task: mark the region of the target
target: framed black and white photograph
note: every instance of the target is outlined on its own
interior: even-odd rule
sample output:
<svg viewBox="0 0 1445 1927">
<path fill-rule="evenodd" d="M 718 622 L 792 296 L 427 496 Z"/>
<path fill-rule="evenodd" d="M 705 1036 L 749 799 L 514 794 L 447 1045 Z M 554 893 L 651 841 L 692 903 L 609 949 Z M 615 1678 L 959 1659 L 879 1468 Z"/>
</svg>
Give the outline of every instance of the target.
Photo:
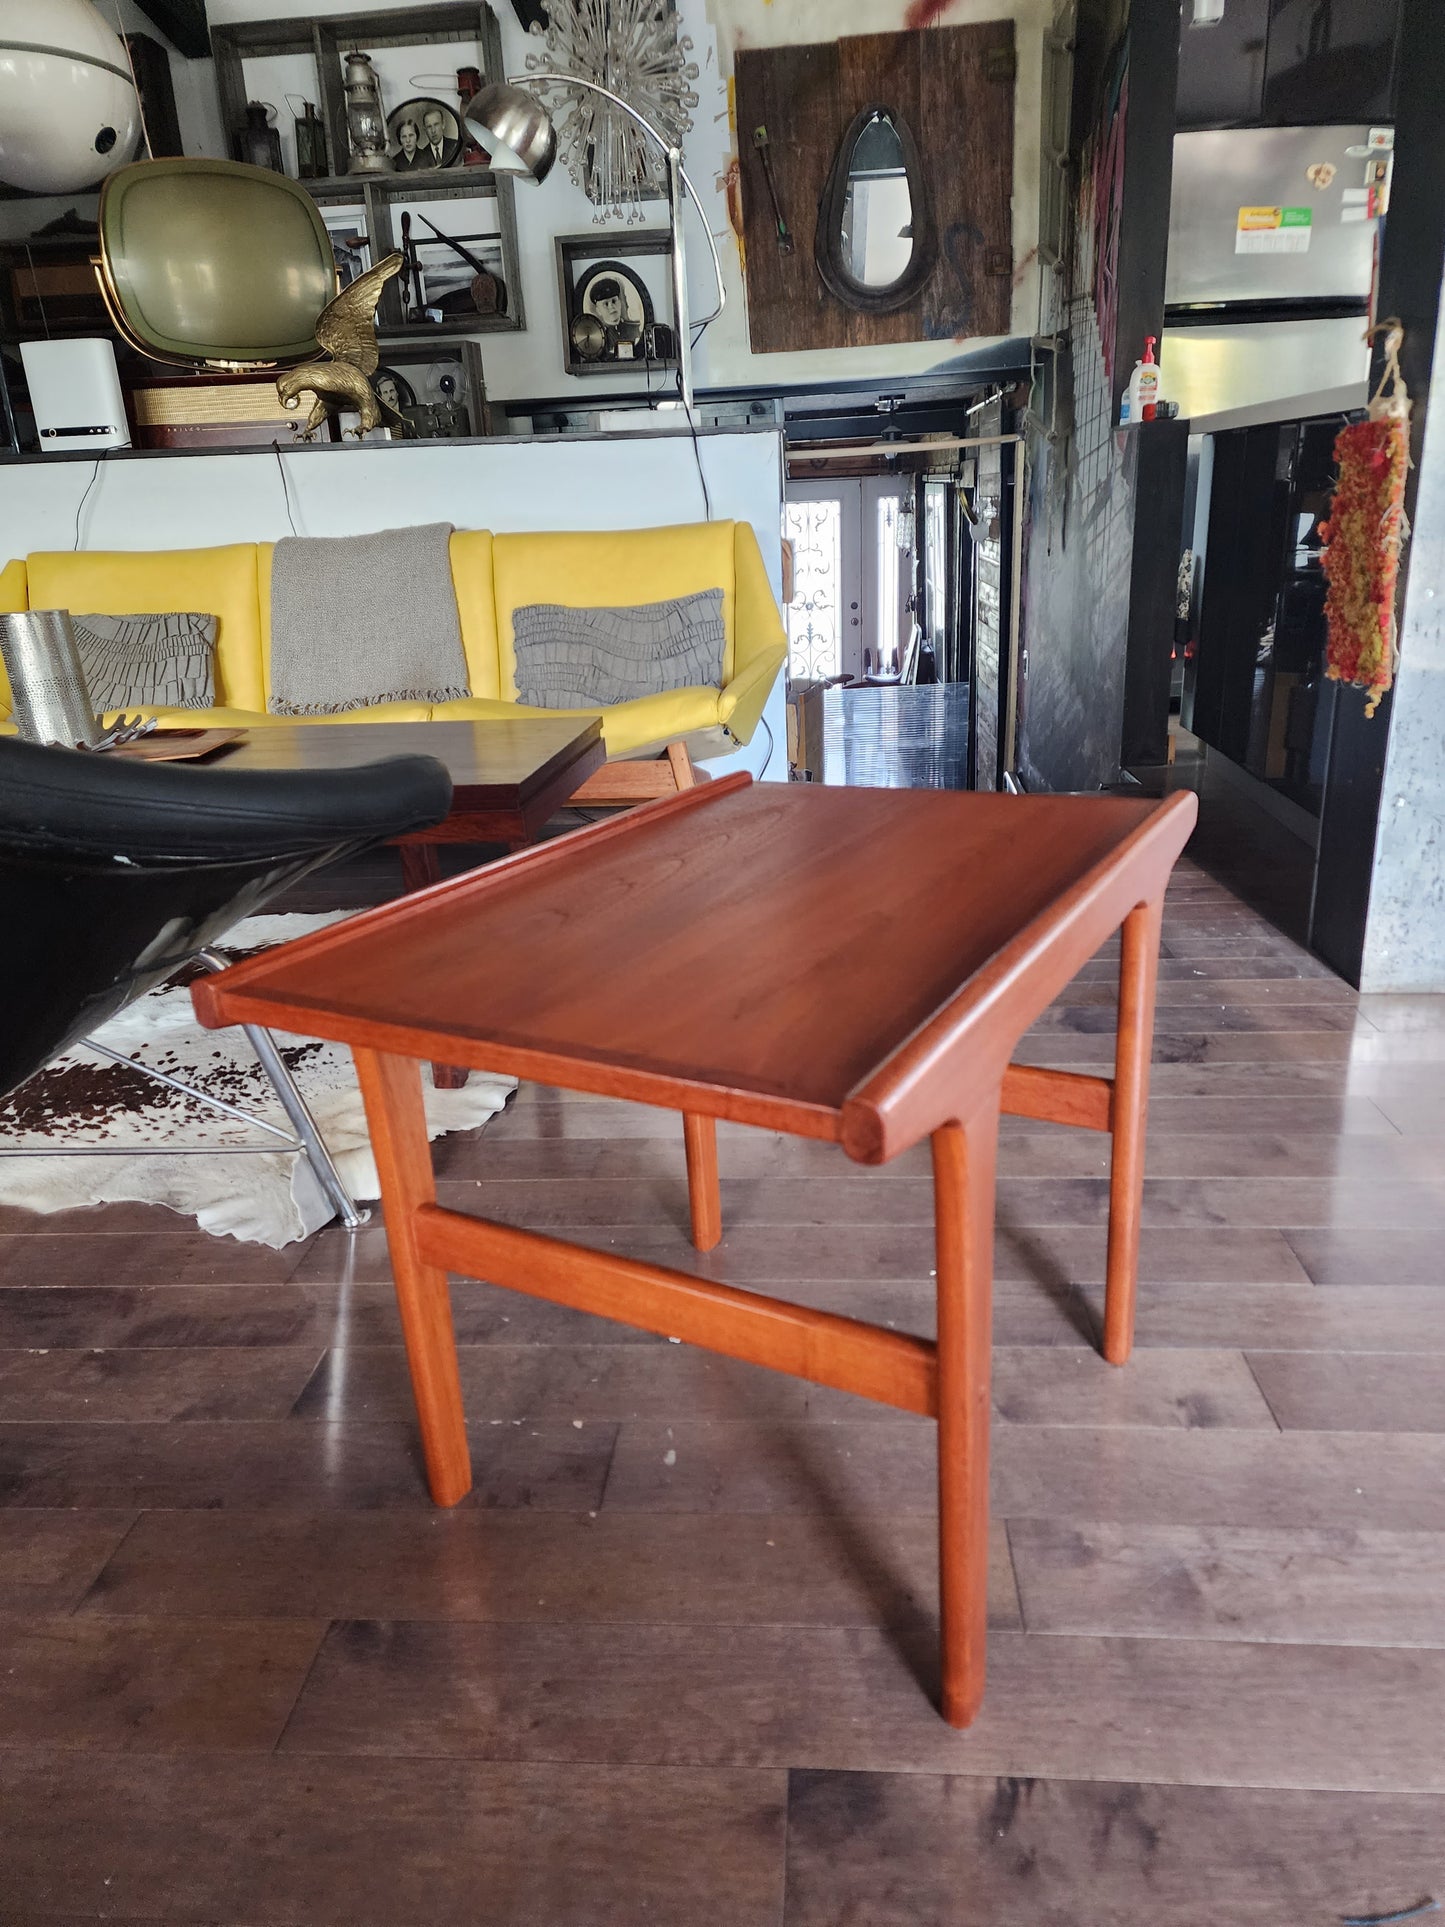
<svg viewBox="0 0 1445 1927">
<path fill-rule="evenodd" d="M 506 263 L 499 202 L 494 190 L 475 193 L 445 198 L 398 197 L 391 202 L 390 215 L 394 243 L 403 253 L 403 267 L 396 281 L 404 326 L 457 327 L 506 320 L 512 297 Z"/>
<path fill-rule="evenodd" d="M 672 316 L 670 236 L 664 229 L 558 238 L 557 247 L 565 370 L 572 375 L 634 371 L 651 385 L 652 374 L 676 368 L 676 347 Z"/>
<path fill-rule="evenodd" d="M 435 342 L 388 342 L 383 350 L 385 358 L 371 379 L 372 389 L 383 406 L 383 425 L 390 439 L 421 440 L 481 437 L 491 433 L 480 347 L 474 340 L 461 339 Z"/>
<path fill-rule="evenodd" d="M 439 98 L 421 96 L 406 101 L 389 112 L 387 118 L 388 153 L 396 173 L 449 168 L 459 165 L 463 154 L 464 134 L 457 110 Z"/>
<path fill-rule="evenodd" d="M 416 406 L 415 391 L 405 377 L 393 367 L 382 364 L 370 378 L 370 386 L 385 411 L 392 411 L 383 418 L 391 422 L 392 415 L 402 416 L 404 409 Z"/>
<path fill-rule="evenodd" d="M 339 288 L 343 290 L 372 266 L 373 260 L 365 205 L 361 203 L 321 206 L 321 213 L 331 244 L 338 272 Z"/>
</svg>

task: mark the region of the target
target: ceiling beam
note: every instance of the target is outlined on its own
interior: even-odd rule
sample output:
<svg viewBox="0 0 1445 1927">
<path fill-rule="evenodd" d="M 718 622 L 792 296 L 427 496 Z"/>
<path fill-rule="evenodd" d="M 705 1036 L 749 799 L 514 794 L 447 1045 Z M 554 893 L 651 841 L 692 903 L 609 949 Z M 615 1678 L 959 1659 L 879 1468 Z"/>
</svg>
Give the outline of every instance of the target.
<svg viewBox="0 0 1445 1927">
<path fill-rule="evenodd" d="M 136 0 L 141 9 L 183 55 L 189 58 L 208 57 L 211 53 L 205 0 Z"/>
</svg>

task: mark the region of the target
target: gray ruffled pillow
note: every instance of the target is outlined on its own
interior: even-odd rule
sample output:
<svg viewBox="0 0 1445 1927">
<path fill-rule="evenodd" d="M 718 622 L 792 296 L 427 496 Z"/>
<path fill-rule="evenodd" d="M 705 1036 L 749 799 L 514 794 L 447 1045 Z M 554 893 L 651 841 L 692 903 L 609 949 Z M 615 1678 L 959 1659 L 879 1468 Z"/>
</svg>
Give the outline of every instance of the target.
<svg viewBox="0 0 1445 1927">
<path fill-rule="evenodd" d="M 513 630 L 519 703 L 524 705 L 557 709 L 604 707 L 655 693 L 696 686 L 721 686 L 725 637 L 722 611 L 723 589 L 717 588 L 662 602 L 626 607 L 579 608 L 549 604 L 522 605 L 514 611 Z"/>
<path fill-rule="evenodd" d="M 214 652 L 218 625 L 216 616 L 198 613 L 166 613 L 117 616 L 73 613 L 72 621 L 93 709 L 97 715 L 144 706 L 206 709 L 214 704 Z"/>
</svg>

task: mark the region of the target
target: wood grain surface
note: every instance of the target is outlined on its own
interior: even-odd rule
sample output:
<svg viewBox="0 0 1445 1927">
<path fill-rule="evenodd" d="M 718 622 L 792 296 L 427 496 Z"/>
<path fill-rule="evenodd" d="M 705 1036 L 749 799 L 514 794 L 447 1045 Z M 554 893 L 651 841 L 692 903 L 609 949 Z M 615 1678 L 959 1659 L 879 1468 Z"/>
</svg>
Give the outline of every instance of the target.
<svg viewBox="0 0 1445 1927">
<path fill-rule="evenodd" d="M 845 1102 L 855 1110 L 856 1156 L 889 1157 L 945 1120 L 937 1088 L 953 1057 L 995 1059 L 1000 1076 L 1016 1037 L 1133 908 L 1163 884 L 1193 821 L 1194 799 L 1044 798 L 760 785 L 731 776 L 455 881 L 425 897 L 353 919 L 199 984 L 192 993 L 205 1023 L 257 1020 L 375 1048 L 514 1073 L 818 1136 L 839 1136 Z M 1012 878 L 1007 892 L 993 886 L 1001 868 Z"/>
<path fill-rule="evenodd" d="M 1008 334 L 1012 288 L 1013 23 L 998 19 L 974 25 L 843 37 L 814 44 L 766 48 L 740 47 L 735 57 L 737 142 L 742 167 L 749 339 L 754 353 Z M 877 103 L 905 119 L 918 146 L 938 237 L 938 264 L 915 300 L 887 314 L 860 314 L 831 296 L 817 272 L 814 253 L 819 203 L 840 142 L 857 112 Z M 763 166 L 752 136 L 766 125 L 782 208 L 796 244 L 791 254 L 780 253 Z"/>
<path fill-rule="evenodd" d="M 208 1237 L 156 1206 L 0 1216 L 0 1604 L 8 1653 L 0 1763 L 0 1921 L 7 1927 L 256 1919 L 323 1927 L 410 1920 L 461 1927 L 718 1927 L 959 1927 L 1017 1921 L 1057 1927 L 1282 1927 L 1404 1908 L 1445 1889 L 1445 1702 L 1439 1598 L 1445 1561 L 1445 1432 L 1426 1430 L 1445 1331 L 1439 1228 L 1428 1220 L 1444 1123 L 1429 1032 L 1398 1032 L 1186 859 L 1167 892 L 1159 1004 L 1198 1011 L 1196 1037 L 1295 1038 L 1289 1061 L 1198 1055 L 1153 1064 L 1135 1356 L 1122 1373 L 1100 1363 L 1107 1137 L 1006 1116 L 999 1140 L 989 1595 L 991 1683 L 979 1723 L 957 1735 L 929 1707 L 937 1611 L 933 1426 L 765 1375 L 479 1283 L 452 1282 L 475 1487 L 453 1513 L 427 1496 L 384 1234 L 327 1232 L 278 1253 Z M 683 1134 L 677 1115 L 528 1085 L 482 1133 L 436 1146 L 442 1200 L 460 1211 L 479 1183 L 515 1222 L 925 1336 L 934 1330 L 932 1231 L 889 1199 L 927 1180 L 926 1146 L 880 1169 L 849 1166 L 833 1147 L 719 1122 L 725 1229 L 713 1253 L 692 1246 Z M 286 1417 L 186 1417 L 171 1391 L 279 1396 L 303 1354 L 318 1361 Z M 1214 1007 L 1355 1010 L 1359 1030 L 1216 1031 Z M 1086 967 L 1055 1008 L 1101 988 L 1112 1008 L 1117 962 Z M 59 1416 L 65 1386 L 108 1416 Z M 1425 1037 L 1415 1062 L 1370 1046 Z"/>
</svg>

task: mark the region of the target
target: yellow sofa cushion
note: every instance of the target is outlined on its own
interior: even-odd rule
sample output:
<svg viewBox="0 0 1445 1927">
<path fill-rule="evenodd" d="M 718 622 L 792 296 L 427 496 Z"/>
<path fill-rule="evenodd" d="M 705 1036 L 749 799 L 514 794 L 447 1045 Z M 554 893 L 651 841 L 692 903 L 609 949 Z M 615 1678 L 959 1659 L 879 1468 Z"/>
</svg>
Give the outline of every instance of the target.
<svg viewBox="0 0 1445 1927">
<path fill-rule="evenodd" d="M 471 691 L 474 696 L 489 698 L 500 694 L 496 615 L 492 563 L 493 537 L 489 531 L 455 531 L 449 541 L 449 558 Z M 257 574 L 260 645 L 264 702 L 269 703 L 271 688 L 271 585 L 274 544 L 258 545 Z"/>
<path fill-rule="evenodd" d="M 252 543 L 205 549 L 127 552 L 33 552 L 27 559 L 29 607 L 38 609 L 63 608 L 73 612 L 115 615 L 196 611 L 217 616 L 216 693 L 220 705 L 259 711 L 265 707 L 260 670 L 256 548 Z"/>
<path fill-rule="evenodd" d="M 184 728 L 243 728 L 247 730 L 299 723 L 309 727 L 315 725 L 364 723 L 415 723 L 429 720 L 429 705 L 418 702 L 397 702 L 334 714 L 291 717 L 229 706 L 218 706 L 206 709 L 136 706 L 129 709 L 126 714 L 155 717 L 162 726 Z"/>
<path fill-rule="evenodd" d="M 714 688 L 690 687 L 653 694 L 599 710 L 570 710 L 546 709 L 503 700 L 465 699 L 431 707 L 432 721 L 464 721 L 601 716 L 604 742 L 609 758 L 627 757 L 718 725 L 720 692 Z"/>
<path fill-rule="evenodd" d="M 723 521 L 658 529 L 598 532 L 554 532 L 494 536 L 493 547 L 501 696 L 515 698 L 517 691 L 513 613 L 527 604 L 558 603 L 571 607 L 632 606 L 673 599 L 708 589 L 722 588 L 725 641 L 722 682 L 732 678 L 736 637 L 736 571 L 734 522 Z"/>
<path fill-rule="evenodd" d="M 474 698 L 493 699 L 501 695 L 493 552 L 494 538 L 489 530 L 463 531 L 454 531 L 449 546 L 450 565 L 457 602 L 470 691 Z"/>
</svg>

